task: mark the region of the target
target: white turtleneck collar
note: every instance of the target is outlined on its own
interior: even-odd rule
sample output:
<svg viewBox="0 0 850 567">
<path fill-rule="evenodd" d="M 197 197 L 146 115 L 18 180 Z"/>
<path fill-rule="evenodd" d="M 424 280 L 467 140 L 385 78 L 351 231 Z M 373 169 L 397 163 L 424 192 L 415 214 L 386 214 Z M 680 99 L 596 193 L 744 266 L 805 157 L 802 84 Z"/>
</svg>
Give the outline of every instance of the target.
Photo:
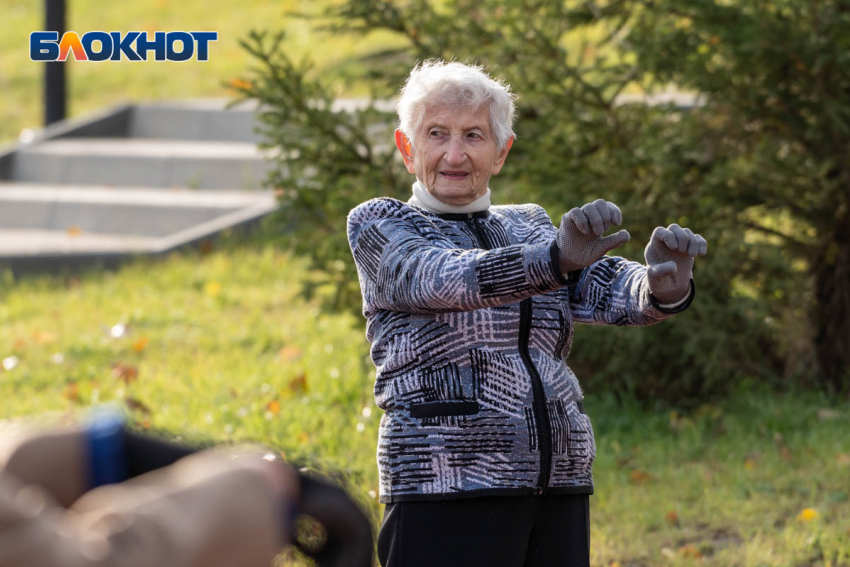
<svg viewBox="0 0 850 567">
<path fill-rule="evenodd" d="M 487 210 L 490 206 L 490 198 L 491 192 L 489 187 L 484 195 L 472 202 L 461 206 L 450 205 L 439 200 L 430 193 L 424 185 L 418 179 L 412 186 L 413 195 L 408 201 L 409 204 L 416 206 L 437 214 L 452 213 L 473 213 Z"/>
</svg>

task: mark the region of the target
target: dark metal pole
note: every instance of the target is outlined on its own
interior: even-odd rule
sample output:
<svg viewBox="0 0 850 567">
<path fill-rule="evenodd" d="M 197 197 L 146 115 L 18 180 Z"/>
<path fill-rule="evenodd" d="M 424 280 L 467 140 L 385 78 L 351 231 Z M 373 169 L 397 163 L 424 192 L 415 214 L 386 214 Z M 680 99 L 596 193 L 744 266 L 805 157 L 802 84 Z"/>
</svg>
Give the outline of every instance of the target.
<svg viewBox="0 0 850 567">
<path fill-rule="evenodd" d="M 64 62 L 46 62 L 45 67 L 44 98 L 45 109 L 44 120 L 45 126 L 64 119 L 66 115 L 66 68 Z M 66 0 L 45 0 L 45 31 L 57 31 L 60 40 L 65 32 L 66 16 Z"/>
</svg>

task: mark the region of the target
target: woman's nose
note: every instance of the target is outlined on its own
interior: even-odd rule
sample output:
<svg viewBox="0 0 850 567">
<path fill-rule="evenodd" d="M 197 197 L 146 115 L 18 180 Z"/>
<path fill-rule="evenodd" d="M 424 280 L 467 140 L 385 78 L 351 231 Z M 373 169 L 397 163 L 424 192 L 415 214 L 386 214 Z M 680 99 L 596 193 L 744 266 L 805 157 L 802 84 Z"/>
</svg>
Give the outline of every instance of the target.
<svg viewBox="0 0 850 567">
<path fill-rule="evenodd" d="M 466 158 L 465 150 L 463 146 L 463 142 L 456 138 L 452 137 L 449 142 L 449 145 L 446 151 L 445 158 L 446 162 L 453 165 L 462 163 Z"/>
</svg>

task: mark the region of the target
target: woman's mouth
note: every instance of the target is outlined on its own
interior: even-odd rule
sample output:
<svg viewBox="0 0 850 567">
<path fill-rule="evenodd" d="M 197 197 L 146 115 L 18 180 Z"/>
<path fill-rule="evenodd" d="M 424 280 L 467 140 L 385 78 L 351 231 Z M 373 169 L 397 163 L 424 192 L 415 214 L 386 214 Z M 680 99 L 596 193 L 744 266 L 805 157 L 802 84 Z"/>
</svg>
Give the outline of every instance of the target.
<svg viewBox="0 0 850 567">
<path fill-rule="evenodd" d="M 467 172 L 459 171 L 441 171 L 440 174 L 445 177 L 451 179 L 461 179 L 465 178 L 468 174 Z"/>
</svg>

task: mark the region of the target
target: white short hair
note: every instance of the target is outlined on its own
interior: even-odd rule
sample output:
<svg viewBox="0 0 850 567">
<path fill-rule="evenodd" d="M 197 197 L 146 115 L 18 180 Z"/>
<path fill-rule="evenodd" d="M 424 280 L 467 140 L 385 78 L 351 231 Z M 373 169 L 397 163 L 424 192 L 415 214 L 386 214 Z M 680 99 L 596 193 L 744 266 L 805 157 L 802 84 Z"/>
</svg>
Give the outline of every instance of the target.
<svg viewBox="0 0 850 567">
<path fill-rule="evenodd" d="M 516 97 L 510 91 L 509 85 L 494 79 L 484 72 L 483 66 L 467 65 L 457 62 L 447 62 L 440 60 L 429 60 L 419 64 L 413 68 L 405 84 L 400 91 L 397 107 L 399 119 L 399 129 L 412 143 L 424 117 L 425 106 L 436 104 L 476 109 L 485 103 L 489 105 L 490 128 L 495 137 L 498 150 L 502 150 L 515 135 L 512 127 L 514 120 L 515 108 L 514 101 Z"/>
</svg>

